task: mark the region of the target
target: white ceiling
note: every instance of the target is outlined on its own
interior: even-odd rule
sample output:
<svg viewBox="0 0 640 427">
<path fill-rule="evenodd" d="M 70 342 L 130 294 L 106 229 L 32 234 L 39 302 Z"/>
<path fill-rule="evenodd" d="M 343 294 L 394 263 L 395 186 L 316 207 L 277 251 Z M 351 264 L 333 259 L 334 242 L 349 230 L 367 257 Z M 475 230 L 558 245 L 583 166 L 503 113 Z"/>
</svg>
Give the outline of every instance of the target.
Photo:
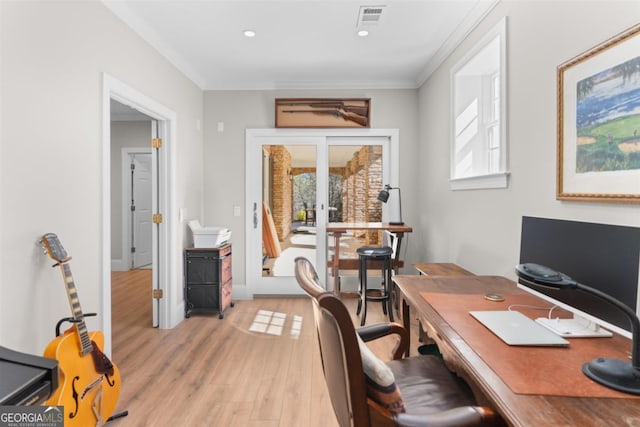
<svg viewBox="0 0 640 427">
<path fill-rule="evenodd" d="M 498 0 L 395 0 L 375 1 L 330 0 L 232 1 L 210 0 L 102 0 L 107 7 L 204 90 L 415 88 L 420 86 L 476 24 L 495 4 Z M 377 25 L 364 25 L 358 22 L 360 6 L 386 6 Z M 255 38 L 246 38 L 243 33 L 248 28 L 258 33 Z M 369 30 L 369 37 L 360 37 L 355 33 L 362 28 Z"/>
</svg>

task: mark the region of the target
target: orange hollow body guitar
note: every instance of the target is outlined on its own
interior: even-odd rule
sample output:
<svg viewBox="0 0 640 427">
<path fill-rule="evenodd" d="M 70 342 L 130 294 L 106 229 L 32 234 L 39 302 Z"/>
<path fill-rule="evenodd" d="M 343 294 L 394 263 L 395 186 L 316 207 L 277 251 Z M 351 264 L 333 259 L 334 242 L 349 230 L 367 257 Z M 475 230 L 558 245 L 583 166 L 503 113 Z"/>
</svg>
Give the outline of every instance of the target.
<svg viewBox="0 0 640 427">
<path fill-rule="evenodd" d="M 101 331 L 87 331 L 74 282 L 68 263 L 70 258 L 54 233 L 47 233 L 42 238 L 42 242 L 50 257 L 56 261 L 55 266 L 60 266 L 73 316 L 73 325 L 49 344 L 44 351 L 44 356 L 58 360 L 60 375 L 59 387 L 44 404 L 49 406 L 60 405 L 64 406 L 64 425 L 83 427 L 100 425 L 104 424 L 115 410 L 120 390 L 120 375 L 117 367 L 102 352 L 104 337 Z"/>
</svg>

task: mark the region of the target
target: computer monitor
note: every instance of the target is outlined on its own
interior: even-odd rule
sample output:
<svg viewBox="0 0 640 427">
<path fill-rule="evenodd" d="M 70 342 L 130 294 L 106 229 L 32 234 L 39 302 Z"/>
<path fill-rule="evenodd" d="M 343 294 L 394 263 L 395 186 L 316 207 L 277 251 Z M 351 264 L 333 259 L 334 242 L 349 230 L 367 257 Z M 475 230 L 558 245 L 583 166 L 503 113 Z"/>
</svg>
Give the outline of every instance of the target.
<svg viewBox="0 0 640 427">
<path fill-rule="evenodd" d="M 523 216 L 522 221 L 520 253 L 520 263 L 535 263 L 544 265 L 569 276 L 581 283 L 601 291 L 619 300 L 637 312 L 640 268 L 640 228 L 636 227 L 612 225 Z M 581 336 L 577 333 L 576 324 L 582 325 L 577 329 L 586 330 L 584 336 L 598 335 L 601 330 L 597 327 L 593 328 L 594 334 L 588 334 L 589 328 L 585 329 L 585 323 L 594 322 L 606 329 L 630 338 L 631 326 L 627 317 L 618 309 L 595 296 L 576 290 L 555 290 L 532 284 L 519 279 L 519 287 L 535 294 L 546 300 L 579 316 L 572 326 L 566 326 L 568 333 L 562 333 L 562 328 L 555 331 L 565 336 Z"/>
</svg>

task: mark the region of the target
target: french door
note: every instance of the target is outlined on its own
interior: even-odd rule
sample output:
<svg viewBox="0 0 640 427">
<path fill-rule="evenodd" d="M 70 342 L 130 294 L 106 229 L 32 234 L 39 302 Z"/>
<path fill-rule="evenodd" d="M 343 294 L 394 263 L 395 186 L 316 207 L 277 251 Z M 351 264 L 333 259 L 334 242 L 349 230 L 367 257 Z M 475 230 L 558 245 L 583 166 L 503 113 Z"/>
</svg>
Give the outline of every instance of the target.
<svg viewBox="0 0 640 427">
<path fill-rule="evenodd" d="M 397 167 L 392 167 L 397 158 L 398 130 L 380 130 L 362 129 L 332 130 L 313 129 L 307 130 L 251 129 L 246 131 L 246 251 L 245 255 L 247 290 L 250 295 L 293 295 L 302 293 L 294 277 L 294 259 L 299 256 L 307 257 L 314 265 L 323 284 L 328 283 L 327 261 L 332 252 L 333 239 L 327 239 L 326 222 L 346 222 L 354 219 L 347 218 L 347 208 L 342 202 L 346 193 L 341 189 L 347 185 L 343 180 L 364 147 L 372 147 L 372 151 L 379 153 L 379 172 L 384 183 L 397 182 Z"/>
</svg>

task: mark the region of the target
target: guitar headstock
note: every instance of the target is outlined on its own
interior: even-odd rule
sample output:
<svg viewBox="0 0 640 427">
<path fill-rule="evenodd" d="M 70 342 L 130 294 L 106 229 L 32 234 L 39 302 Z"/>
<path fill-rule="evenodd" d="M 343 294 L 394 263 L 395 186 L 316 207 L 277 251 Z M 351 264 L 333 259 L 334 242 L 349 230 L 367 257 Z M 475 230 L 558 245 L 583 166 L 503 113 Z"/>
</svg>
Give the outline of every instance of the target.
<svg viewBox="0 0 640 427">
<path fill-rule="evenodd" d="M 58 238 L 56 234 L 52 233 L 47 233 L 41 237 L 41 242 L 48 256 L 59 263 L 63 263 L 71 259 L 68 255 L 66 251 L 63 247 Z"/>
</svg>

